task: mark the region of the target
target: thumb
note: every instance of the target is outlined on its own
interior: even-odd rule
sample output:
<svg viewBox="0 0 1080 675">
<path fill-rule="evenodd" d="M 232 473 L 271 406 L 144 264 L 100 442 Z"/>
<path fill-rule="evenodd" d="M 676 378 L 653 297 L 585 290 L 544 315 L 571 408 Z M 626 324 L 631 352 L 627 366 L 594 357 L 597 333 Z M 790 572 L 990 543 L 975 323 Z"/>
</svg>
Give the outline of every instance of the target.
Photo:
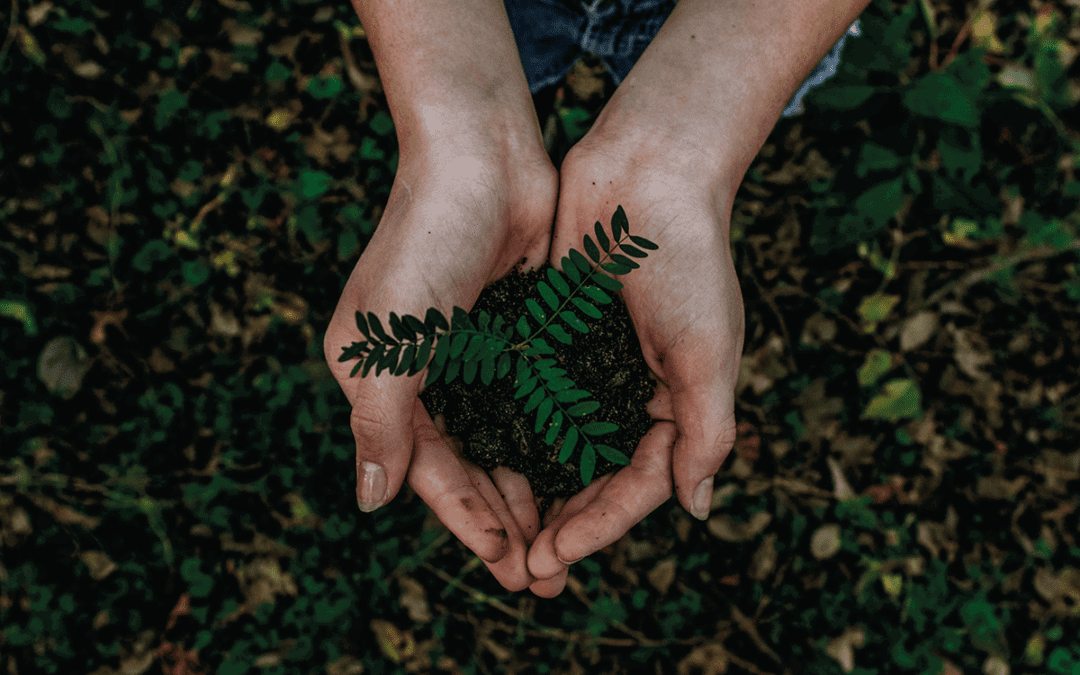
<svg viewBox="0 0 1080 675">
<path fill-rule="evenodd" d="M 413 452 L 413 416 L 419 381 L 417 377 L 399 378 L 387 370 L 377 377 L 373 371 L 365 378 L 353 378 L 350 424 L 356 444 L 356 492 L 359 508 L 366 513 L 387 504 L 398 493 L 406 476 Z"/>
<path fill-rule="evenodd" d="M 719 372 L 704 380 L 699 377 L 672 380 L 670 393 L 674 419 L 678 434 L 672 453 L 672 474 L 678 499 L 685 509 L 701 521 L 708 518 L 712 496 L 713 478 L 732 449 L 737 438 L 734 411 L 734 387 Z"/>
</svg>

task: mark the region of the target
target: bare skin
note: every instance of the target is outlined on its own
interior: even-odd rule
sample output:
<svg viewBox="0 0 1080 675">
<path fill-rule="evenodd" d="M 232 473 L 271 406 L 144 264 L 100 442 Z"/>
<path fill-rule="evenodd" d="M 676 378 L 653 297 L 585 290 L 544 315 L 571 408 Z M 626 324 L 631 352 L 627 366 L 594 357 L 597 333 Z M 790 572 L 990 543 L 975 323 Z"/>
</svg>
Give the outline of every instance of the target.
<svg viewBox="0 0 1080 675">
<path fill-rule="evenodd" d="M 866 6 L 869 0 L 808 0 L 774 4 L 742 0 L 681 0 L 584 139 L 569 152 L 559 176 L 543 151 L 538 124 L 502 0 L 353 0 L 374 53 L 398 135 L 401 162 L 382 221 L 348 281 L 326 334 L 324 349 L 332 371 L 353 407 L 352 428 L 357 441 L 358 500 L 367 486 L 380 493 L 375 509 L 394 497 L 405 480 L 465 545 L 479 556 L 503 587 L 553 598 L 565 588 L 568 564 L 610 545 L 674 493 L 687 512 L 706 518 L 713 478 L 735 441 L 734 390 L 743 343 L 744 313 L 741 292 L 730 254 L 728 228 L 734 195 L 746 171 L 798 85 Z M 349 378 L 352 363 L 337 364 L 340 347 L 362 339 L 352 317 L 355 311 L 422 315 L 432 305 L 448 315 L 453 304 L 470 309 L 485 286 L 506 275 L 523 258 L 531 270 L 547 259 L 555 266 L 598 220 L 606 224 L 621 203 L 633 230 L 661 246 L 640 269 L 624 278 L 622 294 L 658 388 L 648 407 L 655 424 L 636 449 L 631 465 L 597 480 L 567 501 L 558 499 L 542 520 L 526 478 L 501 466 L 489 474 L 464 459 L 440 420 L 432 420 L 417 396 L 424 376 Z M 373 482 L 360 476 L 368 461 L 384 467 L 385 478 Z"/>
</svg>

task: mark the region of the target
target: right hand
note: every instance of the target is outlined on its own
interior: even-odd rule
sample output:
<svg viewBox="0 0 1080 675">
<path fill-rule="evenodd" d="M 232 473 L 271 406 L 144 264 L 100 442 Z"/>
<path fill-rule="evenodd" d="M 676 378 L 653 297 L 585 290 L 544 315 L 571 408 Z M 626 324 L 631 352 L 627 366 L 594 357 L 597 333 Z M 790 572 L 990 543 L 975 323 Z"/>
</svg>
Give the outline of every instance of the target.
<svg viewBox="0 0 1080 675">
<path fill-rule="evenodd" d="M 558 193 L 558 173 L 541 147 L 495 145 L 476 135 L 469 140 L 441 139 L 403 153 L 381 222 L 347 281 L 324 338 L 326 363 L 352 405 L 351 426 L 356 442 L 357 498 L 362 510 L 369 511 L 392 500 L 405 479 L 445 526 L 482 560 L 506 589 L 518 591 L 536 581 L 527 571 L 526 554 L 540 527 L 535 501 L 525 478 L 502 466 L 491 472 L 495 482 L 482 469 L 460 458 L 441 426 L 437 428 L 418 396 L 427 371 L 395 377 L 386 369 L 376 378 L 374 367 L 366 377 L 349 375 L 357 360 L 338 362 L 343 347 L 365 339 L 355 324 L 355 312 L 373 312 L 389 331 L 389 313 L 412 314 L 423 320 L 428 307 L 436 307 L 449 318 L 454 304 L 470 310 L 483 288 L 508 274 L 520 263 L 524 271 L 539 268 L 547 258 Z M 382 468 L 382 476 L 367 480 L 374 502 L 370 509 L 360 502 L 365 481 L 360 470 L 373 464 Z"/>
</svg>

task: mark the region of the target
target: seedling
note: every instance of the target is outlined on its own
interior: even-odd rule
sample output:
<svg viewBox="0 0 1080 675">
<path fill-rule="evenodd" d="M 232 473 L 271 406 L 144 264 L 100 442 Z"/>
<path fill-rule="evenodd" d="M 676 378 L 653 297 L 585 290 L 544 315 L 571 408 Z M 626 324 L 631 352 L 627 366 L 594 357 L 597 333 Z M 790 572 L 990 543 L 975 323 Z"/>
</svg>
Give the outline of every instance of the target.
<svg viewBox="0 0 1080 675">
<path fill-rule="evenodd" d="M 554 447 L 561 436 L 562 440 L 558 462 L 565 463 L 581 443 L 580 473 L 583 484 L 589 486 L 595 467 L 597 453 L 615 464 L 627 465 L 631 461 L 623 452 L 593 440 L 620 428 L 612 422 L 582 420 L 600 408 L 589 392 L 579 389 L 553 357 L 555 351 L 542 336 L 543 332 L 569 346 L 573 337 L 558 321 L 585 335 L 590 328 L 573 309 L 594 320 L 604 317 L 599 306 L 613 301 L 608 293 L 620 290 L 624 285 L 599 270 L 622 276 L 639 267 L 631 258 L 644 258 L 659 246 L 644 237 L 630 235 L 625 211 L 619 205 L 611 219 L 611 241 L 597 221 L 594 227 L 596 242 L 587 234 L 583 241 L 588 258 L 574 248 L 561 261 L 562 271 L 547 269 L 548 282 L 538 281 L 536 288 L 543 305 L 532 297 L 525 301 L 528 315 L 522 314 L 513 325 L 501 316 L 481 311 L 476 324 L 462 307 L 454 306 L 450 323 L 437 308 L 428 308 L 423 323 L 416 316 L 389 314 L 390 338 L 376 314 L 356 312 L 356 324 L 366 340 L 344 348 L 338 362 L 359 358 L 350 375 L 366 377 L 374 366 L 376 377 L 385 369 L 396 375 L 414 375 L 428 367 L 425 387 L 441 377 L 449 384 L 460 374 L 465 384 L 472 384 L 478 375 L 485 386 L 515 369 L 515 400 L 527 397 L 525 413 L 535 411 L 534 433 L 544 433 L 545 444 Z M 627 255 L 613 252 L 613 245 Z M 622 242 L 627 238 L 638 246 Z"/>
</svg>

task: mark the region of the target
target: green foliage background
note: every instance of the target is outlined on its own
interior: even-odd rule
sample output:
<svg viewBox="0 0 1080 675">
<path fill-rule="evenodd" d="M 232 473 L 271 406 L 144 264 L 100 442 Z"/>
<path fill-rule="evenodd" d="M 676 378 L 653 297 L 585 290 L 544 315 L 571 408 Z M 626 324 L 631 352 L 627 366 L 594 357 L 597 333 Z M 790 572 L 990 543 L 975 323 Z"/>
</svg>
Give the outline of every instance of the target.
<svg viewBox="0 0 1080 675">
<path fill-rule="evenodd" d="M 807 114 L 779 122 L 739 193 L 731 231 L 748 303 L 747 374 L 739 394 L 740 440 L 721 473 L 708 527 L 692 522 L 673 499 L 612 547 L 573 566 L 567 591 L 551 602 L 504 592 L 408 490 L 372 516 L 357 511 L 348 405 L 322 360 L 322 334 L 346 278 L 378 221 L 398 163 L 394 131 L 363 34 L 349 4 L 295 0 L 29 4 L 15 0 L 0 13 L 0 337 L 0 667 L 11 673 L 308 673 L 686 671 L 700 663 L 758 672 L 975 672 L 1005 664 L 1016 671 L 1080 673 L 1080 555 L 1076 510 L 1078 279 L 1077 7 L 874 2 L 861 17 L 865 36 L 848 41 L 839 75 L 806 97 Z M 921 311 L 944 325 L 922 349 L 897 346 Z M 562 108 L 557 116 L 571 138 L 585 132 L 596 111 Z"/>
</svg>

